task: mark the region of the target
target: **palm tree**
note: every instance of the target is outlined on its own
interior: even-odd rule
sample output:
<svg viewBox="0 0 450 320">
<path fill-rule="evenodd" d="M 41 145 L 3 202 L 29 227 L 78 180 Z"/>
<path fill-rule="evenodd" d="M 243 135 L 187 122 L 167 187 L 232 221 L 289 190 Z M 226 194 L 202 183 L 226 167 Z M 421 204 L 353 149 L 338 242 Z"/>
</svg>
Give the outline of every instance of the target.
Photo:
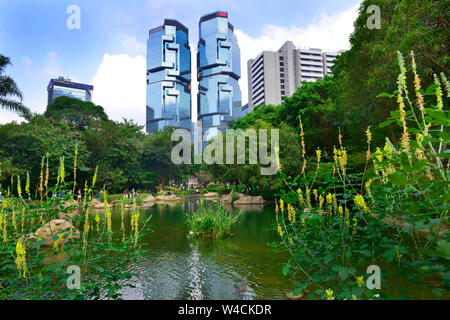
<svg viewBox="0 0 450 320">
<path fill-rule="evenodd" d="M 4 56 L 0 53 L 0 107 L 3 109 L 9 110 L 17 113 L 27 119 L 31 116 L 31 111 L 25 106 L 21 103 L 22 99 L 22 93 L 13 79 L 9 76 L 2 74 L 5 70 L 7 65 L 11 64 L 9 57 Z M 20 101 L 12 100 L 11 97 L 15 97 L 20 99 Z"/>
</svg>

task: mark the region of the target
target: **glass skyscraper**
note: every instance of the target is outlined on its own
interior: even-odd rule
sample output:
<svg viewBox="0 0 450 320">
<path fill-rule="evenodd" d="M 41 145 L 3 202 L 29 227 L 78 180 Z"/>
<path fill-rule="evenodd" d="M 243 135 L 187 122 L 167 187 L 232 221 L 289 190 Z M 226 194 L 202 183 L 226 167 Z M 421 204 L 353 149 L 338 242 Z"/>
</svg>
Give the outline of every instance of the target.
<svg viewBox="0 0 450 320">
<path fill-rule="evenodd" d="M 230 122 L 240 117 L 242 112 L 241 93 L 238 82 L 241 76 L 240 57 L 240 51 L 234 31 L 233 27 L 228 21 L 228 14 L 225 12 L 217 12 L 201 17 L 199 24 L 199 38 L 197 58 L 199 88 L 198 97 L 198 120 L 202 122 L 202 128 L 203 144 L 210 139 L 215 137 L 219 131 L 223 131 L 227 129 Z"/>
<path fill-rule="evenodd" d="M 73 82 L 69 79 L 65 79 L 64 77 L 60 77 L 56 79 L 51 79 L 47 87 L 48 95 L 48 104 L 53 103 L 54 99 L 61 96 L 65 96 L 77 99 L 84 101 L 90 102 L 92 97 L 93 87 L 94 86 L 85 84 Z"/>
<path fill-rule="evenodd" d="M 146 109 L 146 128 L 147 132 L 151 132 L 156 129 L 158 130 L 162 129 L 166 126 L 189 129 L 191 128 L 191 54 L 188 36 L 189 36 L 188 29 L 178 21 L 174 20 L 165 19 L 163 25 L 149 31 L 149 38 L 147 44 L 147 76 Z"/>
</svg>

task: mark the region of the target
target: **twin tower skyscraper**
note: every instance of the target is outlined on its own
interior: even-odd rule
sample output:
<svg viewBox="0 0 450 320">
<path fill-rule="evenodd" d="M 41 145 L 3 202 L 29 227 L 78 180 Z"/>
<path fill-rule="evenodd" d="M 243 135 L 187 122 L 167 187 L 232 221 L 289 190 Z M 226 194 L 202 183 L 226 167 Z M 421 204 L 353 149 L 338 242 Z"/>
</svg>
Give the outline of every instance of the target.
<svg viewBox="0 0 450 320">
<path fill-rule="evenodd" d="M 194 75 L 198 81 L 197 108 L 197 122 L 201 123 L 201 130 L 203 143 L 216 136 L 218 132 L 226 130 L 230 122 L 240 117 L 242 110 L 241 93 L 238 82 L 241 76 L 240 51 L 234 31 L 234 27 L 228 22 L 228 12 L 216 12 L 201 17 L 199 23 L 199 36 L 197 56 L 197 71 Z M 191 62 L 191 49 L 189 45 L 189 30 L 178 21 L 166 19 L 163 25 L 150 30 L 147 46 L 147 90 L 146 113 L 146 132 L 162 129 L 167 126 L 192 130 L 191 111 L 192 107 L 191 84 L 192 77 Z"/>
</svg>

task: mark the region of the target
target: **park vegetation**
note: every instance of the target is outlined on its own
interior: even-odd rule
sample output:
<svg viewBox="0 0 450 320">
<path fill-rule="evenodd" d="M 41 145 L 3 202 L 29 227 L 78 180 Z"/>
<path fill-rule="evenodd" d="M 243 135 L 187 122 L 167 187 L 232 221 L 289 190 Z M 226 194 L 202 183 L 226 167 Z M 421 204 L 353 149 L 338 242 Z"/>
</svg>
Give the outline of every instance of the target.
<svg viewBox="0 0 450 320">
<path fill-rule="evenodd" d="M 53 287 L 59 281 L 47 274 L 60 269 L 46 265 L 37 245 L 29 247 L 25 244 L 26 234 L 33 232 L 61 210 L 61 201 L 48 199 L 54 191 L 84 189 L 83 217 L 88 217 L 91 184 L 85 182 L 95 175 L 98 185 L 112 192 L 120 192 L 125 189 L 156 191 L 171 181 L 181 182 L 194 175 L 204 184 L 214 182 L 210 189 L 225 194 L 232 189 L 262 196 L 276 204 L 276 223 L 273 228 L 281 238 L 270 245 L 275 249 L 289 252 L 290 257 L 282 269 L 284 276 L 296 279 L 293 295 L 329 299 L 364 299 L 408 297 L 409 293 L 387 287 L 382 280 L 382 290 L 369 290 L 366 269 L 370 265 L 380 266 L 383 280 L 401 276 L 418 288 L 433 288 L 417 298 L 446 298 L 450 276 L 449 267 L 450 249 L 448 229 L 449 195 L 449 124 L 448 113 L 449 91 L 449 14 L 445 1 L 363 0 L 350 39 L 351 49 L 337 56 L 332 75 L 313 82 L 306 82 L 279 106 L 261 105 L 231 124 L 231 129 L 280 129 L 280 145 L 275 151 L 278 161 L 278 174 L 270 176 L 260 175 L 261 163 L 253 164 L 174 165 L 169 156 L 175 143 L 170 140 L 173 127 L 149 134 L 131 120 L 111 121 L 100 106 L 63 97 L 56 99 L 43 115 L 31 114 L 9 96 L 21 97 L 20 91 L 8 81 L 0 82 L 1 107 L 22 113 L 26 122 L 0 125 L 0 188 L 5 199 L 1 211 L 5 245 L 1 247 L 1 271 L 16 275 L 5 280 L 11 288 L 22 288 L 33 297 L 40 296 L 38 283 Z M 200 209 L 186 218 L 194 236 L 227 237 L 236 218 L 228 215 L 220 203 L 209 207 L 201 204 Z M 127 249 L 135 246 L 135 230 L 118 246 L 114 246 L 114 236 L 108 238 L 108 217 L 104 219 L 105 236 L 91 237 L 85 250 L 83 240 L 66 253 L 75 260 L 83 259 L 85 268 L 95 268 L 99 264 L 94 255 L 86 255 L 86 250 L 96 251 L 95 247 L 125 250 L 127 259 L 137 259 L 139 254 Z M 78 170 L 66 172 L 64 179 L 73 182 L 69 187 L 61 181 L 61 170 L 49 173 L 45 192 L 41 185 L 43 168 L 57 168 L 76 161 Z M 382 15 L 381 29 L 370 30 L 366 26 L 368 5 L 379 5 Z M 10 61 L 0 55 L 0 74 Z M 98 287 L 94 285 L 86 295 L 99 296 Z M 5 282 L 0 284 L 0 294 L 9 295 Z M 95 221 L 89 223 L 91 234 L 96 232 Z M 115 295 L 117 284 L 111 284 L 111 296 Z M 85 233 L 87 225 L 79 231 Z"/>
<path fill-rule="evenodd" d="M 207 204 L 202 200 L 200 200 L 199 206 L 195 212 L 186 214 L 187 222 L 190 229 L 189 235 L 195 237 L 212 237 L 218 239 L 231 236 L 231 226 L 238 221 L 240 214 L 234 215 L 228 212 L 224 206 L 224 203 L 220 201 L 213 201 Z"/>
</svg>

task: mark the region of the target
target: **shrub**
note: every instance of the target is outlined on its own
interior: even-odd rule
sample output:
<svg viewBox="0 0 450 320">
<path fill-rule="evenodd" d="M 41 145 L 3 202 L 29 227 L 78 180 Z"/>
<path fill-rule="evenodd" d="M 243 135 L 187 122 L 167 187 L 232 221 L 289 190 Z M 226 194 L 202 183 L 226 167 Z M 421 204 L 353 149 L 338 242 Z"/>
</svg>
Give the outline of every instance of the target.
<svg viewBox="0 0 450 320">
<path fill-rule="evenodd" d="M 449 273 L 448 263 L 450 248 L 448 240 L 449 184 L 449 154 L 448 145 L 450 141 L 447 105 L 450 85 L 445 76 L 441 73 L 441 79 L 447 91 L 444 99 L 440 79 L 435 75 L 435 84 L 425 90 L 421 89 L 413 54 L 411 52 L 411 65 L 414 76 L 415 100 L 409 98 L 403 56 L 399 53 L 400 74 L 398 80 L 398 90 L 391 94 L 382 94 L 381 97 L 397 98 L 399 109 L 391 113 L 392 117 L 379 126 L 385 126 L 391 123 L 399 124 L 403 132 L 399 143 L 395 145 L 387 139 L 384 147 L 371 150 L 372 133 L 369 126 L 366 132 L 368 146 L 365 169 L 372 162 L 371 169 L 353 175 L 348 173 L 349 162 L 347 152 L 342 144 L 334 148 L 334 164 L 322 190 L 318 190 L 316 180 L 321 170 L 320 153 L 318 149 L 315 173 L 313 177 L 302 175 L 292 179 L 282 172 L 278 175 L 285 185 L 278 195 L 276 229 L 282 241 L 271 245 L 290 252 L 290 259 L 283 267 L 282 274 L 296 276 L 294 295 L 298 295 L 307 290 L 309 298 L 344 299 L 375 298 L 374 293 L 364 285 L 364 275 L 366 266 L 375 264 L 383 267 L 383 278 L 407 276 L 413 283 L 422 285 L 421 290 L 427 289 L 435 296 L 441 297 L 444 291 L 440 288 L 432 290 L 429 285 L 431 277 L 440 281 L 443 288 L 446 284 Z M 391 298 L 384 290 L 379 292 L 381 298 Z"/>
<path fill-rule="evenodd" d="M 240 214 L 234 216 L 225 209 L 223 202 L 217 201 L 212 201 L 212 205 L 207 206 L 203 200 L 200 200 L 198 209 L 192 214 L 187 213 L 187 223 L 191 230 L 191 235 L 195 237 L 204 236 L 202 237 L 207 237 L 211 236 L 215 238 L 223 238 L 231 235 L 231 226 L 238 221 Z"/>
</svg>

